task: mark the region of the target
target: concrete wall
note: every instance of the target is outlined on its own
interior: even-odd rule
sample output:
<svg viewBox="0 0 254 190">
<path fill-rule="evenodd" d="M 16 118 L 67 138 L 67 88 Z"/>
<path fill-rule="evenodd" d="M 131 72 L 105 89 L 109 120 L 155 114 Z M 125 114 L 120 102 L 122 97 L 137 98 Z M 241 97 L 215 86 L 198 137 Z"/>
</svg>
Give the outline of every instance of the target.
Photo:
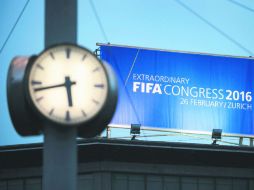
<svg viewBox="0 0 254 190">
<path fill-rule="evenodd" d="M 78 149 L 78 155 L 79 163 L 78 168 L 79 172 L 78 179 L 78 189 L 81 190 L 254 190 L 254 147 L 235 147 L 192 144 L 155 142 L 139 141 L 131 141 L 103 139 L 88 139 L 79 142 Z M 0 147 L 0 190 L 38 190 L 42 189 L 42 157 L 43 151 L 42 144 L 21 145 L 4 147 Z"/>
<path fill-rule="evenodd" d="M 254 190 L 254 170 L 250 169 L 215 167 L 192 166 L 188 165 L 174 165 L 131 163 L 119 162 L 93 162 L 89 163 L 84 163 L 79 165 L 78 190 L 172 190 L 250 190 Z M 1 172 L 0 190 L 41 190 L 41 168 L 20 168 L 18 169 L 14 169 L 2 171 Z"/>
</svg>

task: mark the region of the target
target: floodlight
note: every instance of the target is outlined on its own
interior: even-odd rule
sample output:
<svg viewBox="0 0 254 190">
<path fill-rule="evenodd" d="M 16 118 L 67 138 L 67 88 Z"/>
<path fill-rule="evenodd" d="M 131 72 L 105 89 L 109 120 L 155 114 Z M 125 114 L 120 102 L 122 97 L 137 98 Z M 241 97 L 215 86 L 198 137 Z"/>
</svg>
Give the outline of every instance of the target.
<svg viewBox="0 0 254 190">
<path fill-rule="evenodd" d="M 133 135 L 131 140 L 135 140 L 135 137 L 140 134 L 140 130 L 141 124 L 131 124 L 130 134 L 132 134 Z"/>
<path fill-rule="evenodd" d="M 216 143 L 218 142 L 216 141 L 222 138 L 222 129 L 213 129 L 212 133 L 212 137 L 213 143 L 211 144 L 216 145 L 218 145 Z"/>
</svg>

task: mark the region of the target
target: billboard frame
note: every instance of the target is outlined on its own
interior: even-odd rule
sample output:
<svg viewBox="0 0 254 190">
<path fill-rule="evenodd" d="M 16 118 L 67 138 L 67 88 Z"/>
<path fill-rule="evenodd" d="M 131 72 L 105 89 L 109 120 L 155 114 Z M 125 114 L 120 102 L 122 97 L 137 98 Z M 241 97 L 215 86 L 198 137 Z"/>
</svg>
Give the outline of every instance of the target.
<svg viewBox="0 0 254 190">
<path fill-rule="evenodd" d="M 254 60 L 254 57 L 250 56 L 238 56 L 221 54 L 217 54 L 201 52 L 182 51 L 180 50 L 172 50 L 156 48 L 144 47 L 138 46 L 122 45 L 118 44 L 102 43 L 98 43 L 97 41 L 96 46 L 99 46 L 99 48 L 95 50 L 95 52 L 100 58 L 100 54 L 97 54 L 98 50 L 101 46 L 117 47 L 124 48 L 130 48 L 142 50 L 148 50 L 166 52 L 170 52 L 187 54 L 198 55 L 204 55 L 221 57 L 234 58 L 245 59 L 250 60 Z M 162 132 L 167 132 L 183 134 L 194 134 L 207 136 L 208 135 L 212 136 L 212 130 L 211 132 L 205 131 L 191 130 L 171 129 L 161 128 L 146 126 L 141 126 L 141 130 L 153 131 Z M 235 133 L 224 133 L 222 130 L 222 136 L 225 137 L 230 137 L 245 138 L 254 139 L 254 134 L 252 135 L 246 135 Z M 108 126 L 109 130 L 111 128 L 115 128 L 130 129 L 130 125 L 123 125 L 109 124 Z"/>
<path fill-rule="evenodd" d="M 116 47 L 129 48 L 145 50 L 159 51 L 164 52 L 171 52 L 187 54 L 199 55 L 203 55 L 216 56 L 223 57 L 236 58 L 249 59 L 254 60 L 254 57 L 250 56 L 236 56 L 232 55 L 218 54 L 209 53 L 201 52 L 184 51 L 178 50 L 171 50 L 165 49 L 153 48 L 137 46 L 122 45 L 116 44 L 97 43 L 96 42 L 96 46 L 109 46 Z"/>
</svg>

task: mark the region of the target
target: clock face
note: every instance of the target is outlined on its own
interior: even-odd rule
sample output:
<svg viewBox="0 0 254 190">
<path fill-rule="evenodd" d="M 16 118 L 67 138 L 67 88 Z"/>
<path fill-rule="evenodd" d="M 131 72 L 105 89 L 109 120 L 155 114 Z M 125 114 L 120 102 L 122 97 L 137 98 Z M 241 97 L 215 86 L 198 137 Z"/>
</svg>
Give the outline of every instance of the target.
<svg viewBox="0 0 254 190">
<path fill-rule="evenodd" d="M 32 104 L 39 113 L 51 121 L 59 124 L 70 125 L 80 124 L 87 121 L 95 116 L 102 108 L 107 98 L 108 92 L 108 78 L 104 67 L 98 59 L 89 51 L 80 47 L 72 45 L 59 45 L 48 49 L 41 54 L 31 65 L 28 71 L 28 93 Z"/>
</svg>

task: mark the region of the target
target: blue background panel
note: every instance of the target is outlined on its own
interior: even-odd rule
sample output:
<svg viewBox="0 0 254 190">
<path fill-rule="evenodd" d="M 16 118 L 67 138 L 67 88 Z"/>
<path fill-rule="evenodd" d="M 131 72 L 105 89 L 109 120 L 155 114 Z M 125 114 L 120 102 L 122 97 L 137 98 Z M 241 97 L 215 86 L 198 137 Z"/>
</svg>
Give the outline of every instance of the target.
<svg viewBox="0 0 254 190">
<path fill-rule="evenodd" d="M 254 59 L 210 55 L 173 52 L 135 48 L 101 45 L 101 58 L 111 64 L 116 71 L 119 83 L 119 100 L 116 112 L 111 124 L 129 125 L 132 123 L 139 123 L 146 127 L 168 128 L 185 130 L 204 131 L 210 131 L 214 128 L 221 128 L 226 133 L 250 135 L 254 135 L 253 108 L 253 100 L 252 100 L 254 85 L 253 81 L 254 67 Z"/>
</svg>

